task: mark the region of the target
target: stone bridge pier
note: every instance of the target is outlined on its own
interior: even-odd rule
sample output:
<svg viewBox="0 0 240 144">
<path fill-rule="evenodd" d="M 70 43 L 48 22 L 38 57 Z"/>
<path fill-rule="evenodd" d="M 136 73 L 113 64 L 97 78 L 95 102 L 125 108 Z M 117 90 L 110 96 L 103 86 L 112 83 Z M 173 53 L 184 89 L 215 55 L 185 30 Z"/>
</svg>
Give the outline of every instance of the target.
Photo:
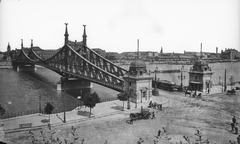
<svg viewBox="0 0 240 144">
<path fill-rule="evenodd" d="M 57 84 L 57 90 L 59 91 L 63 91 L 71 95 L 76 96 L 81 96 L 85 94 L 86 93 L 91 92 L 92 86 L 91 82 L 87 80 L 78 78 L 70 78 L 66 79 L 62 77 L 61 77 L 59 82 Z"/>
<path fill-rule="evenodd" d="M 21 64 L 13 64 L 13 68 L 17 70 L 18 72 L 21 71 L 36 71 L 37 69 L 37 67 L 33 64 L 23 64 L 25 65 Z"/>
</svg>

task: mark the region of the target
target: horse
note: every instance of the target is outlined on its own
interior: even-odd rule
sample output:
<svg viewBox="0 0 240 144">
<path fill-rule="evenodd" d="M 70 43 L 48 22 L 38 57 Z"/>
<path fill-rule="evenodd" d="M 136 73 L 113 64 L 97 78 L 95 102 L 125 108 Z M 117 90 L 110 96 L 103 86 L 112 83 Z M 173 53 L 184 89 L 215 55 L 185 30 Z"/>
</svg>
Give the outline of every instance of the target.
<svg viewBox="0 0 240 144">
<path fill-rule="evenodd" d="M 192 92 L 187 90 L 185 90 L 185 97 L 187 95 L 191 96 Z"/>
<path fill-rule="evenodd" d="M 202 97 L 202 93 L 199 93 L 196 97 L 196 99 L 201 99 Z"/>
</svg>

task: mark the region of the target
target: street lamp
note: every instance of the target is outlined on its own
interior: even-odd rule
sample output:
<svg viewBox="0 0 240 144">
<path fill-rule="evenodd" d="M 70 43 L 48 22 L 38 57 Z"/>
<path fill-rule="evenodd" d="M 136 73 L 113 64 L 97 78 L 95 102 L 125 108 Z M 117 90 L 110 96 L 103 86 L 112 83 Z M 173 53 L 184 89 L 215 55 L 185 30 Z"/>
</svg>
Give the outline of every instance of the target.
<svg viewBox="0 0 240 144">
<path fill-rule="evenodd" d="M 142 102 L 142 90 L 143 92 L 142 88 L 140 91 L 141 91 L 141 104 Z"/>
<path fill-rule="evenodd" d="M 41 95 L 39 95 L 39 116 L 41 113 Z"/>
<path fill-rule="evenodd" d="M 77 96 L 77 98 L 79 102 L 78 101 L 79 105 L 78 107 L 80 108 L 80 102 L 81 96 Z"/>
<path fill-rule="evenodd" d="M 157 85 L 156 80 L 157 82 L 157 77 L 158 67 L 156 67 L 155 70 L 155 89 L 156 87 L 156 83 Z"/>
<path fill-rule="evenodd" d="M 61 77 L 61 83 L 63 84 L 64 88 L 63 87 L 63 92 L 65 92 L 63 95 L 64 95 L 64 114 L 63 123 L 66 123 L 66 94 L 65 96 L 66 91 L 66 77 Z"/>
<path fill-rule="evenodd" d="M 178 76 L 179 79 L 181 79 L 181 88 L 183 88 L 183 81 L 185 78 L 185 76 L 183 76 L 184 65 L 183 67 L 182 65 L 181 70 L 181 76 Z"/>
<path fill-rule="evenodd" d="M 128 98 L 127 105 L 127 109 L 130 109 L 130 88 L 129 75 L 128 76 L 128 92 L 127 90 Z"/>
</svg>

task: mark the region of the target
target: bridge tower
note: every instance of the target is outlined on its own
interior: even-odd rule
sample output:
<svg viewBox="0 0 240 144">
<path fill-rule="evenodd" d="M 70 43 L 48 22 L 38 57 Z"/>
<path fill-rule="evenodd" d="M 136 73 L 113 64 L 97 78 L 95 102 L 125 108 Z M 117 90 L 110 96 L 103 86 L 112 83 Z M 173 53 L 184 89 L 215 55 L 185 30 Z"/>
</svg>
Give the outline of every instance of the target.
<svg viewBox="0 0 240 144">
<path fill-rule="evenodd" d="M 60 78 L 60 80 L 57 84 L 57 90 L 63 91 L 61 90 L 63 90 L 69 94 L 73 95 L 78 93 L 78 95 L 83 95 L 88 92 L 91 92 L 92 85 L 90 81 L 80 78 L 74 78 L 65 74 Z M 66 26 L 65 31 L 64 38 L 65 36 L 65 45 L 67 45 L 69 41 L 69 36 L 67 27 L 68 23 L 65 23 Z M 85 39 L 85 45 L 86 43 L 86 33 L 85 26 L 87 25 L 84 25 L 83 42 L 83 44 Z M 65 66 L 68 67 L 68 56 L 66 53 L 65 62 Z"/>
<path fill-rule="evenodd" d="M 133 60 L 130 64 L 129 70 L 126 75 L 125 74 L 123 78 L 124 80 L 124 91 L 126 91 L 130 94 L 129 95 L 131 101 L 136 103 L 136 104 L 140 102 L 145 102 L 150 101 L 152 93 L 152 81 L 153 77 L 149 77 L 151 76 L 147 73 L 146 65 L 139 57 L 139 49 L 138 51 L 138 55 L 137 59 Z"/>
<path fill-rule="evenodd" d="M 200 91 L 204 93 L 209 92 L 211 91 L 212 83 L 212 76 L 213 72 L 212 72 L 210 67 L 209 67 L 207 62 L 203 60 L 200 59 L 194 63 L 193 67 L 190 68 L 189 75 L 189 89 L 195 91 Z"/>
</svg>

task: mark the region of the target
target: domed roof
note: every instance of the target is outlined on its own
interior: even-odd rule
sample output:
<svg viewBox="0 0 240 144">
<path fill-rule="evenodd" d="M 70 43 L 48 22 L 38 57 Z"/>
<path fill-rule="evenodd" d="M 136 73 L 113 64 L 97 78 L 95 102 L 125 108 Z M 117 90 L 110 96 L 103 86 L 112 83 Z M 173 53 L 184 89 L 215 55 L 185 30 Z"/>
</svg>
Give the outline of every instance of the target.
<svg viewBox="0 0 240 144">
<path fill-rule="evenodd" d="M 146 65 L 142 60 L 136 59 L 134 60 L 130 63 L 130 67 L 141 68 L 146 68 Z"/>
</svg>

